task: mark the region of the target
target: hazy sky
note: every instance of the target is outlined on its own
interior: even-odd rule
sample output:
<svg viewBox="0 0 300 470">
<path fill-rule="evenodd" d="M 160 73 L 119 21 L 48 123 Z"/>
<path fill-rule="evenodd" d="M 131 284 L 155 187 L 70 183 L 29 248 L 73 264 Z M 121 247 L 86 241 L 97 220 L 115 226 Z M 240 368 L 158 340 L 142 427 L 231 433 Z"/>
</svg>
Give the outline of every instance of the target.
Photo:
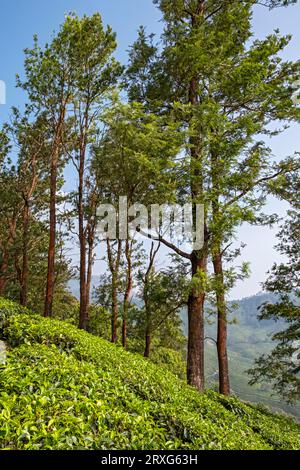
<svg viewBox="0 0 300 470">
<path fill-rule="evenodd" d="M 15 88 L 15 73 L 22 74 L 23 66 L 23 49 L 32 45 L 32 35 L 37 33 L 41 41 L 47 41 L 63 20 L 64 14 L 73 11 L 79 14 L 101 12 L 105 23 L 110 24 L 117 33 L 119 44 L 117 54 L 118 59 L 122 62 L 126 63 L 128 46 L 135 40 L 138 27 L 142 24 L 146 26 L 149 32 L 159 33 L 162 28 L 159 11 L 154 7 L 151 0 L 9 0 L 0 0 L 0 16 L 1 20 L 0 37 L 0 80 L 5 81 L 7 89 L 7 105 L 0 105 L 0 124 L 9 117 L 9 107 L 24 104 L 24 97 L 23 92 Z M 276 230 L 253 228 L 246 226 L 241 229 L 240 234 L 242 240 L 247 243 L 242 259 L 251 261 L 252 274 L 250 279 L 237 286 L 232 293 L 232 297 L 238 298 L 254 294 L 261 290 L 260 283 L 265 279 L 267 271 L 278 257 L 273 248 L 276 241 L 275 236 Z M 300 55 L 300 3 L 295 6 L 270 12 L 262 7 L 258 7 L 255 13 L 253 27 L 255 36 L 262 38 L 278 27 L 283 34 L 289 33 L 293 34 L 293 40 L 283 56 L 288 59 L 298 59 Z M 271 146 L 275 154 L 281 157 L 291 154 L 300 149 L 299 140 L 299 126 L 295 125 L 284 134 L 272 140 Z M 272 199 L 269 204 L 268 209 L 269 213 L 276 212 L 284 215 L 285 206 Z"/>
</svg>

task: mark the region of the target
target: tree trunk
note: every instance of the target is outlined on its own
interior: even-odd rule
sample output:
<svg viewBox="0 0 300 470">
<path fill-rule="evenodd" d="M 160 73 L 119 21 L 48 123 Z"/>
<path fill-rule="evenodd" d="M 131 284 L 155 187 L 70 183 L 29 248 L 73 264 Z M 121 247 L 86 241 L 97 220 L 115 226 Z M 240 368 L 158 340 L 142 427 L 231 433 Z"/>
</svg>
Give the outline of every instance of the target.
<svg viewBox="0 0 300 470">
<path fill-rule="evenodd" d="M 188 348 L 187 371 L 187 379 L 189 384 L 195 387 L 200 391 L 204 390 L 205 381 L 204 368 L 204 309 L 205 293 L 200 287 L 193 287 L 188 300 Z M 195 254 L 192 255 L 192 275 L 195 276 L 200 272 L 206 272 L 206 266 L 207 262 L 205 258 L 199 260 Z"/>
<path fill-rule="evenodd" d="M 228 361 L 227 346 L 227 323 L 226 306 L 224 290 L 224 275 L 223 270 L 221 250 L 219 250 L 213 257 L 214 270 L 218 285 L 216 290 L 216 294 L 218 317 L 217 347 L 218 354 L 219 374 L 219 392 L 226 396 L 230 395 L 230 385 Z"/>
<path fill-rule="evenodd" d="M 87 277 L 86 254 L 86 248 L 87 242 L 86 231 L 84 225 L 84 175 L 86 159 L 87 136 L 88 126 L 88 114 L 89 108 L 87 107 L 85 111 L 84 120 L 81 135 L 79 162 L 79 176 L 78 199 L 78 221 L 79 231 L 80 253 L 80 311 L 79 328 L 86 330 L 88 325 L 88 282 Z"/>
<path fill-rule="evenodd" d="M 123 308 L 122 331 L 122 344 L 125 349 L 127 348 L 127 322 L 128 310 L 133 287 L 132 270 L 131 250 L 128 238 L 126 241 L 126 247 L 125 252 L 127 263 L 126 289 L 125 291 Z"/>
<path fill-rule="evenodd" d="M 118 335 L 117 328 L 119 312 L 118 305 L 118 292 L 117 283 L 116 279 L 113 280 L 112 291 L 112 304 L 111 308 L 112 312 L 111 323 L 111 341 L 112 343 L 116 343 L 118 339 Z"/>
<path fill-rule="evenodd" d="M 145 347 L 144 356 L 145 358 L 149 358 L 150 357 L 151 339 L 151 333 L 148 331 L 147 330 L 145 337 Z"/>
<path fill-rule="evenodd" d="M 87 284 L 86 261 L 86 239 L 84 233 L 83 226 L 78 230 L 80 230 L 80 303 L 79 328 L 86 330 L 88 325 L 87 297 Z"/>
<path fill-rule="evenodd" d="M 113 278 L 114 277 L 112 285 L 112 319 L 111 326 L 112 330 L 111 335 L 111 341 L 112 343 L 116 343 L 118 338 L 117 337 L 117 331 L 118 311 L 118 291 L 116 275 L 114 274 Z"/>
<path fill-rule="evenodd" d="M 9 265 L 10 256 L 9 254 L 9 250 L 13 243 L 15 238 L 17 222 L 17 217 L 18 216 L 14 215 L 9 223 L 9 233 L 7 241 L 2 258 L 2 260 L 0 266 L 0 296 L 3 296 L 7 283 L 7 273 Z"/>
<path fill-rule="evenodd" d="M 3 296 L 6 287 L 7 281 L 7 276 L 6 278 L 8 268 L 9 258 L 8 251 L 6 250 L 3 255 L 3 257 L 0 268 L 0 296 Z"/>
<path fill-rule="evenodd" d="M 23 306 L 27 306 L 28 283 L 29 269 L 28 241 L 29 241 L 28 235 L 29 233 L 29 218 L 30 214 L 29 203 L 27 199 L 25 202 L 23 214 L 23 235 L 22 258 L 22 270 L 21 275 L 20 298 L 20 304 Z"/>
<path fill-rule="evenodd" d="M 117 327 L 119 311 L 118 300 L 119 276 L 119 271 L 121 258 L 122 248 L 122 241 L 120 240 L 117 241 L 117 249 L 116 258 L 114 261 L 109 239 L 107 240 L 107 244 L 108 262 L 112 277 L 112 304 L 111 327 L 111 342 L 116 343 L 118 338 L 117 333 Z"/>
<path fill-rule="evenodd" d="M 55 256 L 56 234 L 56 202 L 57 180 L 57 170 L 58 154 L 59 152 L 57 147 L 55 154 L 56 154 L 53 160 L 51 165 L 50 188 L 50 216 L 49 237 L 48 260 L 47 280 L 46 289 L 46 293 L 44 315 L 46 317 L 51 317 L 52 313 L 54 292 L 55 276 Z"/>
<path fill-rule="evenodd" d="M 86 288 L 87 309 L 88 309 L 90 302 L 91 291 L 92 279 L 93 268 L 94 258 L 94 236 L 90 235 L 88 239 L 88 257 L 87 278 L 87 290 Z"/>
<path fill-rule="evenodd" d="M 203 392 L 205 384 L 204 357 L 204 345 L 205 341 L 204 328 L 204 310 L 205 292 L 202 287 L 195 286 L 191 290 L 188 301 L 188 346 L 187 369 L 187 377 L 188 383 Z M 203 190 L 202 147 L 201 129 L 199 129 L 199 134 L 190 136 L 191 154 L 191 183 L 190 181 L 193 209 L 193 229 L 197 230 L 196 205 L 203 202 Z M 193 278 L 199 273 L 206 274 L 207 268 L 207 246 L 200 251 L 193 251 L 191 255 L 192 273 Z M 191 79 L 188 92 L 188 99 L 190 104 L 195 107 L 199 104 L 198 85 L 198 78 L 195 74 Z M 205 0 L 199 0 L 191 21 L 192 29 L 196 29 L 201 18 L 204 14 L 205 6 Z"/>
<path fill-rule="evenodd" d="M 88 322 L 87 301 L 87 283 L 86 260 L 86 236 L 84 226 L 84 218 L 83 197 L 84 175 L 84 155 L 82 154 L 80 158 L 79 182 L 78 211 L 79 236 L 80 248 L 80 311 L 79 328 L 86 330 Z"/>
<path fill-rule="evenodd" d="M 213 225 L 214 229 L 212 235 L 212 254 L 215 278 L 215 292 L 216 298 L 218 319 L 217 336 L 217 346 L 219 373 L 219 392 L 224 395 L 230 395 L 230 386 L 227 347 L 227 320 L 224 277 L 222 254 L 222 240 L 224 235 L 222 231 L 223 222 L 222 221 L 222 207 L 220 203 L 220 176 L 223 168 L 222 159 L 219 154 L 219 151 L 212 146 L 211 151 L 212 183 L 212 209 Z"/>
<path fill-rule="evenodd" d="M 62 142 L 62 133 L 65 117 L 65 105 L 61 110 L 60 116 L 56 131 L 51 159 L 50 189 L 50 215 L 48 261 L 47 276 L 46 289 L 44 315 L 46 317 L 51 317 L 53 313 L 52 308 L 53 310 L 54 287 L 55 283 L 55 259 L 56 237 L 56 203 L 57 181 L 58 163 L 60 154 L 60 150 Z"/>
</svg>

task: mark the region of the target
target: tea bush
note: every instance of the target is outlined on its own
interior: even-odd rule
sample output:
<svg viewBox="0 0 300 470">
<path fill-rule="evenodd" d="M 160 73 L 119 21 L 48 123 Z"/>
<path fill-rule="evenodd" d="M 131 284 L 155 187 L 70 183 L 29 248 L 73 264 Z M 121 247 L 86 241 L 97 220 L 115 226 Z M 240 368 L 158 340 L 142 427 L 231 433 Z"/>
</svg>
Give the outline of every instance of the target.
<svg viewBox="0 0 300 470">
<path fill-rule="evenodd" d="M 242 402 L 235 398 L 225 398 L 211 391 L 201 394 L 167 371 L 137 355 L 125 351 L 121 348 L 61 321 L 43 318 L 10 302 L 0 299 L 0 338 L 5 340 L 9 348 L 7 363 L 0 368 L 0 447 L 7 449 L 200 449 L 277 449 L 300 449 L 300 427 L 293 420 Z"/>
</svg>

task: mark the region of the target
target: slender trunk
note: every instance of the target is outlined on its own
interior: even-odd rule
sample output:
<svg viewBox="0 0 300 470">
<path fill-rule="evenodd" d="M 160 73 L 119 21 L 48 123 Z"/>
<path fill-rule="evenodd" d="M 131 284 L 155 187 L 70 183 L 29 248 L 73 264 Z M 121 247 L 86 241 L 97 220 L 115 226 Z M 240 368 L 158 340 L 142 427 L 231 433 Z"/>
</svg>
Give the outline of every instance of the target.
<svg viewBox="0 0 300 470">
<path fill-rule="evenodd" d="M 144 356 L 145 358 L 149 358 L 150 357 L 151 339 L 151 332 L 147 329 L 145 337 L 145 347 Z"/>
<path fill-rule="evenodd" d="M 219 374 L 219 392 L 224 395 L 230 395 L 230 385 L 229 372 L 227 348 L 227 323 L 226 306 L 224 288 L 224 275 L 223 270 L 221 250 L 219 250 L 213 257 L 214 272 L 217 279 L 218 285 L 216 289 L 216 294 L 218 317 L 217 347 L 218 354 Z"/>
<path fill-rule="evenodd" d="M 84 118 L 81 129 L 80 142 L 79 169 L 78 207 L 78 221 L 79 231 L 80 253 L 80 301 L 79 328 L 86 330 L 88 325 L 88 308 L 90 291 L 89 293 L 90 285 L 88 279 L 88 275 L 91 276 L 92 266 L 89 257 L 88 260 L 88 268 L 90 272 L 87 274 L 87 254 L 86 250 L 87 246 L 87 235 L 88 225 L 85 230 L 84 223 L 85 223 L 84 204 L 84 183 L 85 185 L 84 175 L 86 163 L 86 158 L 87 140 L 89 125 L 89 105 L 87 102 L 84 114 Z M 88 255 L 90 254 L 90 249 Z"/>
<path fill-rule="evenodd" d="M 95 242 L 97 223 L 97 205 L 98 201 L 97 194 L 97 186 L 94 186 L 93 192 L 91 191 L 89 203 L 92 215 L 90 215 L 87 226 L 87 232 L 88 254 L 87 279 L 87 309 L 89 308 L 91 295 L 92 279 L 94 260 L 94 252 Z"/>
<path fill-rule="evenodd" d="M 56 236 L 56 203 L 58 163 L 62 141 L 62 133 L 65 117 L 65 107 L 63 107 L 60 116 L 56 131 L 51 159 L 50 184 L 50 217 L 49 236 L 48 259 L 47 278 L 45 300 L 44 317 L 51 317 L 53 313 L 52 308 L 53 310 L 54 287 L 55 283 L 55 258 Z"/>
<path fill-rule="evenodd" d="M 143 294 L 144 306 L 146 317 L 145 340 L 145 344 L 144 357 L 149 357 L 150 355 L 151 338 L 153 325 L 152 318 L 152 310 L 150 305 L 149 292 L 151 277 L 154 273 L 155 269 L 154 265 L 156 256 L 159 251 L 160 247 L 160 243 L 158 244 L 156 250 L 153 241 L 152 243 L 149 258 L 149 264 L 143 280 L 144 287 L 143 288 Z"/>
<path fill-rule="evenodd" d="M 126 289 L 125 291 L 123 308 L 122 331 L 122 344 L 125 349 L 127 348 L 127 322 L 128 310 L 133 287 L 132 269 L 131 250 L 128 238 L 126 241 L 126 247 L 125 252 L 127 263 Z"/>
<path fill-rule="evenodd" d="M 88 257 L 87 278 L 87 286 L 86 290 L 87 308 L 88 309 L 90 302 L 91 291 L 92 277 L 93 270 L 94 256 L 94 234 L 89 236 L 88 241 Z"/>
<path fill-rule="evenodd" d="M 17 221 L 17 217 L 15 214 L 9 224 L 9 234 L 5 248 L 2 256 L 2 260 L 0 266 L 0 296 L 3 296 L 7 283 L 8 279 L 7 278 L 7 274 L 9 266 L 10 256 L 9 251 L 14 241 L 15 237 Z"/>
<path fill-rule="evenodd" d="M 38 180 L 37 161 L 40 148 L 37 152 L 33 153 L 29 162 L 25 162 L 23 169 L 24 174 L 30 174 L 31 178 L 30 183 L 23 192 L 23 196 L 24 204 L 22 218 L 22 266 L 21 270 L 16 264 L 20 286 L 20 304 L 23 306 L 27 306 L 28 300 L 28 291 L 29 269 L 29 242 L 30 210 L 30 202 L 37 185 Z M 20 177 L 22 180 L 22 170 L 20 173 Z"/>
<path fill-rule="evenodd" d="M 88 322 L 87 301 L 87 283 L 86 260 L 86 235 L 84 225 L 84 216 L 83 197 L 84 177 L 85 155 L 85 149 L 82 149 L 80 157 L 79 175 L 78 202 L 78 217 L 79 231 L 80 253 L 80 309 L 79 328 L 86 330 Z"/>
<path fill-rule="evenodd" d="M 113 275 L 112 292 L 112 322 L 111 327 L 112 331 L 111 336 L 111 341 L 112 343 L 116 343 L 118 338 L 117 336 L 117 332 L 118 312 L 118 290 L 117 275 L 115 274 Z"/>
<path fill-rule="evenodd" d="M 55 255 L 56 233 L 56 201 L 57 179 L 57 162 L 53 162 L 51 166 L 50 189 L 50 218 L 49 237 L 48 260 L 47 280 L 46 289 L 46 294 L 44 314 L 45 317 L 51 317 L 52 315 L 53 300 L 54 294 L 55 272 Z"/>
<path fill-rule="evenodd" d="M 0 296 L 3 296 L 6 287 L 7 281 L 7 273 L 9 261 L 9 255 L 7 250 L 6 250 L 3 255 L 2 261 L 0 267 Z"/>
<path fill-rule="evenodd" d="M 220 203 L 220 177 L 223 165 L 219 155 L 218 149 L 215 149 L 212 145 L 211 152 L 212 184 L 212 191 L 213 195 L 212 202 L 212 213 L 214 230 L 212 236 L 212 255 L 216 285 L 215 286 L 215 293 L 216 297 L 218 320 L 217 325 L 217 346 L 219 375 L 219 392 L 224 395 L 230 395 L 230 385 L 228 361 L 227 346 L 227 319 L 224 276 L 222 254 L 222 209 Z"/>
<path fill-rule="evenodd" d="M 87 287 L 88 287 L 87 283 L 86 262 L 86 242 L 85 235 L 81 233 L 80 238 L 80 309 L 79 328 L 86 330 L 88 325 L 87 294 Z"/>
<path fill-rule="evenodd" d="M 127 313 L 128 311 L 126 306 L 125 309 L 123 312 L 122 330 L 122 346 L 125 348 L 123 349 L 127 349 Z"/>
<path fill-rule="evenodd" d="M 56 202 L 57 180 L 57 167 L 59 151 L 57 147 L 51 166 L 50 187 L 50 216 L 49 237 L 48 260 L 47 280 L 46 289 L 46 293 L 44 315 L 46 317 L 51 317 L 52 315 L 53 299 L 54 295 L 55 273 L 55 256 L 56 234 Z"/>
<path fill-rule="evenodd" d="M 119 278 L 119 271 L 121 258 L 122 248 L 122 241 L 120 240 L 117 241 L 117 251 L 115 260 L 114 261 L 110 243 L 107 239 L 107 249 L 109 266 L 112 276 L 112 304 L 111 327 L 111 343 L 117 343 L 118 337 L 117 332 L 117 328 L 119 312 L 118 300 Z"/>
<path fill-rule="evenodd" d="M 20 293 L 20 304 L 23 306 L 27 306 L 28 285 L 29 269 L 28 243 L 29 241 L 29 219 L 30 213 L 29 204 L 28 200 L 25 200 L 24 208 L 23 213 L 23 232 L 22 255 L 22 265 Z"/>
</svg>

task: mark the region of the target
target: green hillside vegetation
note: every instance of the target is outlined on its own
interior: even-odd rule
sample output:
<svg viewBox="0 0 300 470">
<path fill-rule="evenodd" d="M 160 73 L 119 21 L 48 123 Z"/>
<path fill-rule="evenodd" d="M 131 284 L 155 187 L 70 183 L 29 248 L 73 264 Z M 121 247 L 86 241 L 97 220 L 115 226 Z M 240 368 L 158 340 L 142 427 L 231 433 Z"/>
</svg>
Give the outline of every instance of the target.
<svg viewBox="0 0 300 470">
<path fill-rule="evenodd" d="M 274 393 L 273 384 L 266 380 L 263 384 L 258 384 L 254 386 L 249 386 L 249 377 L 247 372 L 253 365 L 256 357 L 261 355 L 270 353 L 274 346 L 271 337 L 274 333 L 283 330 L 285 326 L 283 321 L 264 320 L 259 322 L 258 317 L 258 309 L 263 303 L 268 302 L 276 303 L 277 298 L 274 294 L 263 293 L 240 300 L 236 302 L 237 308 L 232 314 L 232 318 L 236 319 L 236 323 L 228 325 L 228 348 L 230 372 L 231 384 L 232 392 L 243 400 L 264 404 L 271 407 L 276 411 L 282 410 L 295 416 L 300 420 L 300 409 L 299 405 L 292 406 L 286 403 L 282 398 Z M 216 349 L 214 343 L 208 341 L 206 344 L 206 375 L 208 382 L 212 385 L 217 382 L 218 378 L 216 374 L 218 367 Z M 211 325 L 206 325 L 207 336 L 215 337 L 215 324 Z"/>
<path fill-rule="evenodd" d="M 243 400 L 266 405 L 276 411 L 282 411 L 291 414 L 300 420 L 300 406 L 287 404 L 279 395 L 274 394 L 273 384 L 266 380 L 263 384 L 249 385 L 250 376 L 246 373 L 253 365 L 256 358 L 261 355 L 270 353 L 274 346 L 271 338 L 273 334 L 284 329 L 286 324 L 282 321 L 267 320 L 259 321 L 258 316 L 259 307 L 266 302 L 275 303 L 278 298 L 275 294 L 262 293 L 229 303 L 229 307 L 232 311 L 230 319 L 235 321 L 228 324 L 228 344 L 229 368 L 232 393 Z M 207 340 L 205 346 L 205 375 L 208 388 L 218 389 L 218 365 L 216 345 L 212 340 Z M 207 320 L 205 328 L 207 338 L 216 339 L 216 327 L 214 315 L 207 316 Z M 187 312 L 182 309 L 181 314 L 184 333 L 187 337 Z M 207 307 L 207 312 L 213 309 Z M 163 358 L 159 364 L 164 364 Z"/>
<path fill-rule="evenodd" d="M 244 403 L 236 398 L 225 398 L 210 390 L 202 395 L 171 374 L 139 356 L 125 351 L 119 347 L 61 321 L 43 318 L 13 303 L 0 299 L 0 338 L 5 341 L 8 349 L 7 362 L 1 366 L 0 385 L 0 440 L 2 449 L 195 449 L 300 449 L 300 427 L 292 419 L 270 413 L 267 409 Z"/>
<path fill-rule="evenodd" d="M 273 334 L 285 328 L 285 321 L 264 320 L 260 321 L 258 317 L 259 309 L 265 302 L 276 303 L 279 297 L 274 294 L 270 293 L 260 293 L 253 296 L 234 301 L 229 303 L 229 308 L 232 312 L 228 320 L 236 320 L 228 324 L 228 347 L 231 390 L 233 394 L 243 400 L 266 405 L 276 411 L 282 411 L 296 417 L 300 421 L 300 404 L 291 405 L 284 401 L 278 394 L 274 394 L 274 388 L 272 383 L 266 380 L 261 384 L 249 385 L 250 376 L 246 372 L 252 368 L 256 358 L 261 355 L 270 353 L 274 346 L 271 338 Z M 185 346 L 183 351 L 163 347 L 154 341 L 153 347 L 150 357 L 151 361 L 171 371 L 182 379 L 186 378 L 186 363 L 183 357 L 186 353 Z M 207 387 L 217 390 L 218 386 L 218 364 L 216 344 L 212 341 L 207 340 L 205 344 L 205 375 Z M 205 327 L 206 337 L 216 339 L 216 316 L 213 307 L 207 305 L 206 312 L 207 321 Z M 186 308 L 181 310 L 182 329 L 184 334 L 188 338 L 188 324 Z M 77 280 L 73 280 L 68 285 L 73 296 L 79 299 L 79 286 Z M 92 284 L 94 291 L 101 282 L 99 276 L 93 276 Z M 92 327 L 91 332 L 103 337 L 103 331 Z M 110 317 L 107 313 L 105 330 L 109 331 L 110 325 Z M 129 349 L 138 351 L 131 339 L 128 345 Z M 138 298 L 134 298 L 134 302 L 138 307 L 142 305 Z M 77 313 L 74 317 L 74 324 L 76 324 Z M 68 316 L 64 314 L 62 318 L 66 320 Z"/>
</svg>

